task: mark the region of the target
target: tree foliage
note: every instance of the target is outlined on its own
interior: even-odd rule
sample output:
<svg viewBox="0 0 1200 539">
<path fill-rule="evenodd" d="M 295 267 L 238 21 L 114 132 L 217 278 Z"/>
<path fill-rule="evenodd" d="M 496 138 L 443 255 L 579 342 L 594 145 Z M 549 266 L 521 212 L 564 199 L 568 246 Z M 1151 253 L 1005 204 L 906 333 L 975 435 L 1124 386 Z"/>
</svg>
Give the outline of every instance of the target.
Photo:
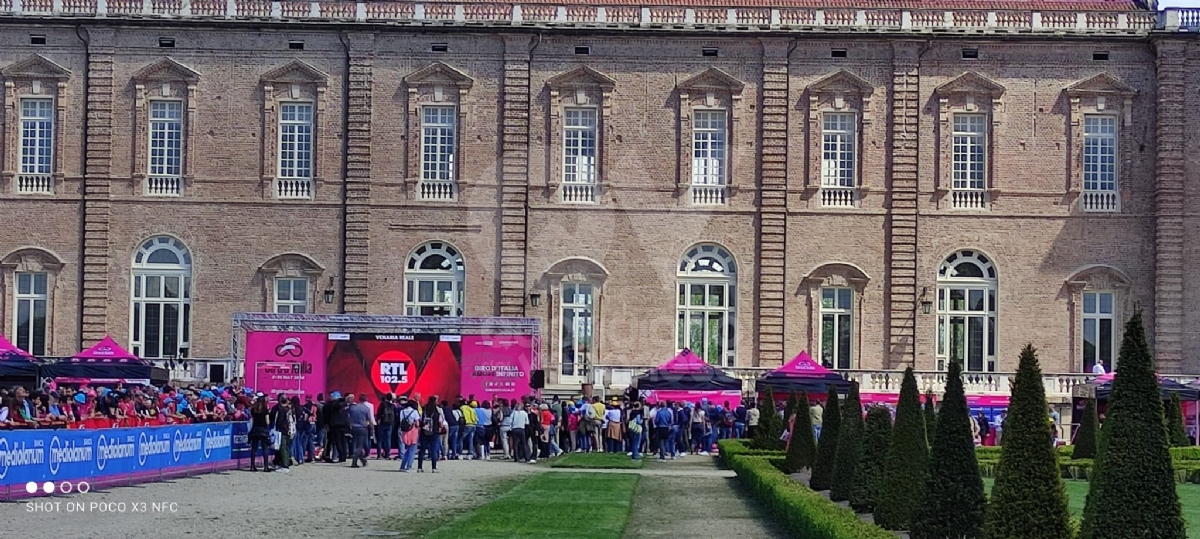
<svg viewBox="0 0 1200 539">
<path fill-rule="evenodd" d="M 890 443 L 892 427 L 891 415 L 888 409 L 880 406 L 871 406 L 864 422 L 861 451 L 859 461 L 855 471 L 855 481 L 849 499 L 852 508 L 859 512 L 874 512 L 877 506 L 880 488 L 883 480 L 884 466 Z"/>
<path fill-rule="evenodd" d="M 864 425 L 862 407 L 857 383 L 852 383 L 842 410 L 837 441 L 837 445 L 832 482 L 830 486 L 830 499 L 834 501 L 846 501 L 850 498 L 856 479 L 857 468 L 861 453 L 862 438 Z"/>
<path fill-rule="evenodd" d="M 935 436 L 937 421 L 937 412 L 935 406 L 935 394 L 931 391 L 925 392 L 924 414 L 927 437 L 932 445 Z"/>
<path fill-rule="evenodd" d="M 787 445 L 788 448 L 784 464 L 784 472 L 793 473 L 812 468 L 815 462 L 816 452 L 809 399 L 807 392 L 802 392 L 795 409 L 795 419 L 790 439 Z"/>
<path fill-rule="evenodd" d="M 1072 459 L 1095 459 L 1097 451 L 1097 438 L 1099 427 L 1096 402 L 1095 398 L 1088 398 L 1080 420 L 1080 425 L 1074 437 Z"/>
<path fill-rule="evenodd" d="M 923 499 L 916 512 L 910 531 L 911 539 L 978 539 L 982 537 L 986 505 L 983 482 L 979 473 L 968 406 L 961 377 L 961 365 L 956 360 L 950 363 L 944 396 L 935 422 L 939 426 L 933 433 Z"/>
<path fill-rule="evenodd" d="M 910 366 L 905 372 L 901 387 L 898 404 L 877 507 L 875 513 L 875 523 L 884 529 L 895 530 L 908 530 L 917 507 L 921 500 L 920 492 L 924 487 L 929 448 L 919 391 L 913 370 Z"/>
<path fill-rule="evenodd" d="M 1175 447 L 1186 447 L 1191 445 L 1185 429 L 1180 399 L 1178 393 L 1172 392 L 1170 398 L 1165 414 L 1166 426 L 1168 434 L 1170 446 Z"/>
<path fill-rule="evenodd" d="M 822 427 L 818 443 L 816 460 L 810 482 L 811 489 L 819 491 L 831 489 L 834 473 L 835 462 L 840 433 L 841 414 L 838 393 L 831 385 L 828 390 L 828 398 L 822 416 Z"/>
<path fill-rule="evenodd" d="M 1022 350 L 1012 389 L 1000 460 L 985 519 L 985 536 L 989 539 L 1061 539 L 1073 537 L 1065 489 L 1060 473 L 1042 377 L 1035 349 L 1030 343 Z"/>
<path fill-rule="evenodd" d="M 777 450 L 782 449 L 782 442 L 780 438 L 783 431 L 783 422 L 776 412 L 773 391 L 768 386 L 764 392 L 763 399 L 759 406 L 760 410 L 759 423 L 751 444 L 754 449 Z"/>
<path fill-rule="evenodd" d="M 1100 440 L 1100 446 L 1085 506 L 1081 537 L 1085 539 L 1182 539 L 1186 537 L 1185 525 L 1176 488 L 1160 390 L 1139 309 L 1126 324 Z"/>
</svg>

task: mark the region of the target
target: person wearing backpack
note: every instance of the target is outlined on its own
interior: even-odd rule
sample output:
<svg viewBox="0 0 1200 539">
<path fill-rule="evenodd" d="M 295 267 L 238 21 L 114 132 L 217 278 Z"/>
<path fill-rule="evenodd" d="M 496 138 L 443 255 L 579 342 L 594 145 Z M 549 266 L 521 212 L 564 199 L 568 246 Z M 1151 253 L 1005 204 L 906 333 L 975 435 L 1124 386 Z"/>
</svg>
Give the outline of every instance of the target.
<svg viewBox="0 0 1200 539">
<path fill-rule="evenodd" d="M 420 440 L 419 425 L 421 421 L 421 416 L 417 409 L 417 402 L 413 400 L 407 402 L 405 406 L 401 408 L 397 416 L 398 420 L 398 428 L 401 446 L 400 455 L 400 471 L 406 473 L 411 472 L 414 458 L 418 444 Z"/>
<path fill-rule="evenodd" d="M 627 426 L 630 439 L 631 451 L 631 456 L 632 460 L 637 460 L 641 458 L 641 449 L 644 430 L 644 416 L 643 411 L 639 402 L 634 402 L 631 409 L 629 410 Z"/>
<path fill-rule="evenodd" d="M 443 414 L 443 408 L 438 406 L 437 396 L 431 396 L 428 401 L 420 417 L 419 436 L 419 448 L 417 460 L 417 473 L 423 472 L 423 465 L 427 452 L 430 456 L 433 473 L 437 473 L 437 464 L 441 447 L 441 438 L 448 430 L 449 426 Z"/>
<path fill-rule="evenodd" d="M 392 395 L 390 393 L 383 396 L 382 401 L 376 411 L 376 437 L 378 445 L 378 450 L 376 456 L 376 460 L 381 459 L 390 460 L 392 447 L 392 431 L 396 416 L 395 408 Z"/>
</svg>

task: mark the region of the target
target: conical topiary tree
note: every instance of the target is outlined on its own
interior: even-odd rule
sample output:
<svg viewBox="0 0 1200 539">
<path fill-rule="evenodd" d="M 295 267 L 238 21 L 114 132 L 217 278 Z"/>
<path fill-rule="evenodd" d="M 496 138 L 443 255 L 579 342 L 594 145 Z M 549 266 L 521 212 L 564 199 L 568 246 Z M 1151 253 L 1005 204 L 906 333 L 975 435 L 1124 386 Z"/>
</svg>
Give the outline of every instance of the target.
<svg viewBox="0 0 1200 539">
<path fill-rule="evenodd" d="M 937 419 L 938 428 L 933 435 L 923 500 L 919 505 L 910 528 L 910 538 L 915 539 L 982 539 L 986 504 L 983 482 L 978 469 L 970 417 L 961 376 L 961 365 L 956 361 L 951 361 L 945 391 Z"/>
<path fill-rule="evenodd" d="M 920 493 L 924 486 L 929 447 L 925 427 L 925 420 L 920 401 L 920 394 L 913 371 L 910 366 L 905 372 L 901 387 L 895 420 L 877 507 L 874 516 L 876 525 L 888 530 L 908 530 L 917 507 L 921 500 Z"/>
<path fill-rule="evenodd" d="M 1172 392 L 1165 413 L 1166 426 L 1171 447 L 1186 447 L 1191 445 L 1184 426 L 1181 403 L 1178 393 Z"/>
<path fill-rule="evenodd" d="M 925 395 L 924 410 L 923 408 L 926 426 L 926 431 L 930 444 L 933 442 L 937 423 L 937 412 L 935 406 L 935 397 L 933 391 L 927 391 Z"/>
<path fill-rule="evenodd" d="M 779 438 L 782 434 L 782 422 L 776 412 L 773 392 L 771 388 L 767 387 L 763 395 L 763 399 L 760 406 L 759 424 L 752 442 L 752 446 L 757 449 L 770 450 L 782 449 L 782 442 Z"/>
<path fill-rule="evenodd" d="M 842 409 L 842 415 L 839 427 L 836 456 L 835 455 L 833 478 L 830 488 L 830 499 L 836 502 L 849 500 L 856 480 L 857 467 L 860 459 L 862 439 L 864 425 L 862 409 L 857 382 L 851 384 L 845 405 Z"/>
<path fill-rule="evenodd" d="M 815 460 L 816 450 L 813 433 L 813 428 L 810 413 L 810 406 L 807 391 L 800 395 L 795 411 L 796 417 L 789 442 L 784 465 L 784 470 L 788 473 L 794 473 L 806 469 L 811 469 Z M 795 398 L 795 392 L 791 395 Z"/>
<path fill-rule="evenodd" d="M 1060 473 L 1042 377 L 1035 350 L 1030 343 L 1022 351 L 1012 388 L 1002 449 L 985 521 L 985 536 L 989 539 L 1060 539 L 1073 537 L 1065 489 Z"/>
<path fill-rule="evenodd" d="M 799 405 L 799 397 L 795 391 L 791 391 L 785 405 L 783 419 L 785 432 L 791 425 L 791 419 L 796 412 Z"/>
<path fill-rule="evenodd" d="M 835 462 L 840 432 L 841 412 L 837 390 L 831 386 L 827 390 L 828 398 L 822 416 L 822 428 L 818 443 L 816 460 L 810 482 L 810 488 L 817 491 L 830 490 L 833 479 Z"/>
<path fill-rule="evenodd" d="M 884 465 L 887 455 L 891 437 L 892 425 L 890 412 L 885 407 L 873 406 L 868 411 L 864 423 L 860 458 L 855 471 L 855 481 L 849 499 L 851 506 L 856 512 L 867 513 L 875 511 L 884 474 Z"/>
<path fill-rule="evenodd" d="M 1101 436 L 1099 451 L 1086 501 L 1081 535 L 1082 539 L 1182 539 L 1186 537 L 1185 525 L 1177 492 L 1166 430 L 1163 425 L 1163 407 L 1160 390 L 1139 309 L 1126 324 Z"/>
<path fill-rule="evenodd" d="M 1072 459 L 1095 459 L 1097 452 L 1097 437 L 1099 425 L 1095 398 L 1088 398 L 1080 420 L 1080 425 L 1074 437 Z"/>
</svg>

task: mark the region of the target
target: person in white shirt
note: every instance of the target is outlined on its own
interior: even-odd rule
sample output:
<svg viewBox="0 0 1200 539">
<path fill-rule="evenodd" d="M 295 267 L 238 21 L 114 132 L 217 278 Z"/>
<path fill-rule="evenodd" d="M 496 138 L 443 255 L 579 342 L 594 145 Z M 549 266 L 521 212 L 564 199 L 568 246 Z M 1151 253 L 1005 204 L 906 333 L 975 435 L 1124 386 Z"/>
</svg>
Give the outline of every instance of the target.
<svg viewBox="0 0 1200 539">
<path fill-rule="evenodd" d="M 528 414 L 523 407 L 518 406 L 513 408 L 511 413 L 512 423 L 511 434 L 516 445 L 515 460 L 519 462 L 524 461 L 528 463 L 537 463 L 533 455 L 528 454 L 528 440 L 526 429 L 529 423 L 529 418 Z"/>
<path fill-rule="evenodd" d="M 1106 374 L 1106 370 L 1102 362 L 1096 362 L 1092 369 L 1092 374 L 1099 376 Z"/>
</svg>

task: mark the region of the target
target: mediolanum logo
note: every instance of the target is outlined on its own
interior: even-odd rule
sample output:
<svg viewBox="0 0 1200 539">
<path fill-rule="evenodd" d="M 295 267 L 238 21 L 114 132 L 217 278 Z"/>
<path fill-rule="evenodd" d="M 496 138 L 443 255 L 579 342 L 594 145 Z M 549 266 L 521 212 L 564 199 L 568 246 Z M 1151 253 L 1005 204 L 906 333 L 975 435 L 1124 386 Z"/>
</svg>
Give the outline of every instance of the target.
<svg viewBox="0 0 1200 539">
<path fill-rule="evenodd" d="M 178 462 L 183 453 L 188 452 L 193 452 L 202 450 L 203 440 L 199 435 L 195 437 L 184 433 L 180 430 L 176 430 L 174 435 L 172 455 L 174 461 Z"/>
<path fill-rule="evenodd" d="M 137 446 L 137 455 L 139 465 L 145 465 L 148 457 L 153 455 L 171 453 L 171 444 L 170 440 L 164 439 L 160 440 L 156 439 L 152 436 L 147 436 L 144 432 L 139 435 Z"/>
<path fill-rule="evenodd" d="M 204 458 L 210 458 L 212 450 L 231 446 L 231 434 L 227 431 L 216 430 L 205 428 L 203 443 Z"/>
<path fill-rule="evenodd" d="M 103 471 L 110 459 L 114 460 L 128 458 L 133 458 L 137 453 L 135 443 L 123 443 L 117 439 L 108 439 L 105 435 L 101 434 L 97 439 L 96 452 L 96 461 L 97 469 Z"/>
<path fill-rule="evenodd" d="M 45 463 L 45 451 L 41 448 L 31 448 L 26 446 L 24 442 L 16 443 L 10 445 L 8 440 L 4 438 L 0 438 L 0 479 L 4 478 L 12 467 L 40 465 Z"/>
<path fill-rule="evenodd" d="M 94 454 L 93 448 L 89 445 L 81 446 L 77 446 L 74 441 L 62 442 L 58 436 L 54 436 L 51 440 L 49 447 L 49 470 L 52 475 L 56 475 L 62 464 L 66 464 L 82 462 L 89 462 L 93 460 Z"/>
</svg>

